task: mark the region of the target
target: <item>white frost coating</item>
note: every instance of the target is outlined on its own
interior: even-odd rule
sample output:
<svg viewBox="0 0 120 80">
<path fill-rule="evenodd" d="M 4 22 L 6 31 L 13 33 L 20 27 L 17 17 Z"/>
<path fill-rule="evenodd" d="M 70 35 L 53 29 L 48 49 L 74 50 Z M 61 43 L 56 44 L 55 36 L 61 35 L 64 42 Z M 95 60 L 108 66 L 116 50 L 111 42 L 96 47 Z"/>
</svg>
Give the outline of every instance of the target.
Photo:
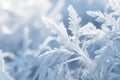
<svg viewBox="0 0 120 80">
<path fill-rule="evenodd" d="M 82 23 L 82 19 L 77 15 L 79 15 L 72 5 L 68 5 L 68 20 L 69 25 L 65 26 L 61 19 L 61 13 L 60 13 L 64 3 L 67 1 L 63 0 L 56 1 L 56 4 L 52 9 L 49 0 L 18 0 L 18 2 L 14 0 L 0 0 L 0 6 L 1 4 L 0 12 L 4 12 L 0 16 L 4 20 L 0 20 L 0 49 L 2 50 L 0 53 L 0 80 L 57 80 L 120 80 L 120 23 L 120 7 L 119 9 L 120 4 L 119 0 L 109 0 L 109 4 L 104 12 L 100 11 L 88 11 L 87 14 L 94 18 L 99 24 L 100 22 L 99 28 L 94 21 L 88 22 L 84 26 Z M 18 47 L 14 46 L 14 44 L 18 44 Z M 56 0 L 52 0 L 50 1 L 54 1 Z"/>
<path fill-rule="evenodd" d="M 51 24 L 51 27 L 48 27 L 54 29 L 54 32 L 55 30 L 58 35 L 59 40 L 58 41 L 63 43 L 69 47 L 70 48 L 74 50 L 79 54 L 81 55 L 91 63 L 89 64 L 94 64 L 84 53 L 79 47 L 79 44 L 73 41 L 74 42 L 70 41 L 70 37 L 69 39 L 66 31 L 66 28 L 64 26 L 58 25 L 51 19 L 49 19 L 42 17 L 42 18 L 44 22 L 44 24 L 45 22 L 47 26 L 50 26 Z M 74 31 L 77 30 L 76 28 Z M 71 8 L 72 8 L 72 7 L 71 6 Z M 73 13 L 73 15 L 74 15 L 74 14 Z M 72 15 L 71 14 L 71 16 L 72 16 Z M 77 37 L 76 36 L 76 38 L 77 38 Z"/>
<path fill-rule="evenodd" d="M 93 35 L 98 37 L 99 38 L 103 37 L 105 34 L 106 33 L 99 29 L 96 29 L 96 25 L 95 27 L 92 23 L 89 23 L 87 24 L 81 28 L 79 29 L 79 33 L 83 35 Z"/>
<path fill-rule="evenodd" d="M 78 34 L 78 32 L 77 32 L 80 26 L 79 25 L 81 21 L 81 20 L 80 16 L 79 18 L 77 13 L 71 4 L 70 6 L 69 4 L 68 8 L 69 14 L 69 18 L 68 18 L 70 22 L 69 23 L 69 28 L 72 32 L 72 33 L 77 36 L 76 34 Z"/>
<path fill-rule="evenodd" d="M 67 66 L 63 67 L 63 69 L 69 67 L 67 70 L 65 69 L 65 73 L 59 74 L 57 75 L 62 75 L 63 74 L 67 76 L 67 77 L 62 77 L 61 78 L 62 80 L 67 79 L 71 78 L 73 80 L 79 80 L 77 79 L 84 80 L 106 80 L 112 80 L 114 79 L 119 80 L 119 72 L 115 69 L 119 69 L 118 67 L 120 64 L 120 59 L 114 56 L 119 57 L 119 49 L 120 47 L 118 46 L 120 43 L 120 38 L 115 38 L 120 36 L 119 33 L 120 32 L 116 29 L 119 29 L 119 25 L 118 21 L 119 19 L 119 15 L 115 15 L 118 16 L 117 19 L 110 13 L 104 12 L 106 13 L 103 13 L 99 11 L 88 11 L 87 14 L 91 16 L 96 18 L 96 21 L 101 22 L 102 22 L 101 29 L 97 29 L 95 25 L 90 22 L 89 21 L 87 25 L 81 26 L 79 25 L 81 20 L 78 16 L 78 15 L 72 6 L 70 5 L 68 8 L 69 13 L 69 17 L 68 19 L 70 20 L 68 29 L 71 31 L 72 35 L 73 36 L 69 36 L 68 39 L 70 45 L 67 44 L 67 42 L 64 42 L 66 38 L 65 37 L 63 34 L 62 36 L 65 39 L 61 41 L 65 44 L 69 45 L 64 47 L 64 48 L 70 50 L 71 52 L 74 51 L 79 54 L 79 56 L 74 58 L 68 59 L 68 57 L 66 61 L 60 61 L 62 62 L 58 64 L 58 63 L 51 60 L 50 62 L 48 65 L 50 72 L 52 69 L 52 78 L 53 80 L 53 75 L 56 76 L 56 75 L 54 75 L 57 69 L 57 67 L 53 66 L 56 68 L 49 67 L 49 65 L 50 64 L 54 63 L 54 64 L 59 65 L 62 63 L 69 66 Z M 59 35 L 63 33 L 57 33 L 59 32 L 66 31 L 64 28 L 60 29 L 58 29 L 59 24 L 53 22 L 53 20 L 51 19 L 44 18 L 43 21 L 48 24 L 46 25 L 51 27 L 48 28 L 53 28 L 53 25 L 58 27 L 53 29 L 55 30 L 56 29 L 56 33 L 59 34 L 57 37 L 61 37 Z M 84 64 L 84 66 L 82 69 L 80 65 L 78 68 L 80 71 L 76 71 L 74 70 L 76 69 L 70 70 L 71 66 L 69 65 L 73 63 L 71 62 L 77 62 L 75 61 L 80 61 L 81 64 Z M 74 76 L 70 77 L 73 73 L 74 75 L 75 73 L 81 77 L 82 78 L 77 78 L 77 76 Z M 49 73 L 50 75 L 49 71 L 45 71 L 47 75 L 48 74 L 47 78 L 50 76 Z M 57 57 L 50 56 L 51 54 L 49 53 L 48 56 L 55 59 Z M 83 41 L 78 39 L 82 37 Z M 45 59 L 44 65 L 45 64 L 47 64 L 46 61 Z M 114 73 L 117 75 L 112 75 L 112 73 Z M 68 74 L 64 74 L 68 72 L 70 73 Z M 54 77 L 55 80 L 59 80 L 57 79 Z M 81 44 L 81 47 L 78 45 Z M 41 79 L 41 75 L 39 78 Z M 42 69 L 41 67 L 40 71 Z M 115 67 L 111 67 L 112 66 L 113 66 Z M 109 69 L 110 66 L 111 68 Z M 117 42 L 118 44 L 116 44 Z M 47 51 L 49 52 L 51 51 Z M 53 53 L 52 51 L 51 53 Z M 47 20 L 44 20 L 45 19 Z M 51 25 L 48 25 L 49 24 Z"/>
</svg>

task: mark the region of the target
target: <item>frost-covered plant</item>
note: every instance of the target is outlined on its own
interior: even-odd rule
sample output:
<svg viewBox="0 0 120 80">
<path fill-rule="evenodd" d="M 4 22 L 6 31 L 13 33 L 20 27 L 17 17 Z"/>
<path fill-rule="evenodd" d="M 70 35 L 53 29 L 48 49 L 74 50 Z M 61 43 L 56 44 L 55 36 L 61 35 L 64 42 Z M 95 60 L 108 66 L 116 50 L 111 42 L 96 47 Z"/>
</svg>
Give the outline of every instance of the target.
<svg viewBox="0 0 120 80">
<path fill-rule="evenodd" d="M 25 11 L 26 15 L 21 16 L 23 15 L 18 11 L 18 12 L 13 9 L 7 9 L 13 11 L 13 13 L 17 16 L 20 21 L 20 25 L 18 26 L 25 26 L 12 32 L 7 27 L 2 25 L 0 35 L 0 37 L 4 37 L 7 33 L 7 37 L 11 35 L 16 37 L 19 35 L 14 33 L 21 31 L 20 32 L 20 34 L 22 31 L 22 39 L 23 45 L 22 43 L 23 48 L 18 50 L 12 51 L 6 50 L 4 49 L 8 49 L 5 44 L 2 48 L 3 52 L 0 53 L 0 61 L 1 61 L 0 65 L 2 65 L 0 68 L 0 80 L 34 80 L 119 80 L 120 74 L 120 19 L 120 14 L 119 10 L 120 2 L 119 0 L 110 0 L 108 5 L 106 6 L 104 14 L 100 11 L 88 11 L 87 14 L 95 18 L 95 20 L 101 24 L 100 28 L 97 28 L 94 24 L 94 23 L 89 22 L 86 24 L 82 26 L 81 23 L 81 19 L 76 11 L 73 7 L 72 5 L 68 6 L 69 18 L 68 17 L 69 22 L 69 26 L 68 28 L 60 21 L 60 17 L 53 16 L 56 14 L 59 14 L 59 10 L 61 9 L 62 3 L 64 3 L 64 0 L 59 0 L 59 1 L 54 10 L 49 12 L 48 9 L 43 14 L 41 18 L 41 13 L 38 20 L 42 20 L 45 24 L 45 26 L 42 22 L 41 21 L 39 26 L 43 28 L 38 35 L 42 35 L 43 37 L 39 36 L 38 41 L 42 39 L 41 38 L 45 37 L 46 38 L 41 41 L 40 42 L 42 43 L 36 44 L 40 47 L 37 48 L 33 45 L 37 43 L 36 40 L 36 34 L 31 34 L 35 32 L 39 29 L 35 27 L 37 26 L 31 25 L 34 23 L 34 19 L 30 20 L 29 22 L 29 19 L 33 18 L 32 12 L 27 18 L 27 14 L 29 14 Z M 33 14 L 35 8 L 35 15 L 37 15 L 36 12 L 39 8 L 35 6 L 32 0 L 29 1 L 31 2 L 26 5 L 21 3 L 28 3 L 21 0 L 16 4 L 23 5 L 22 9 L 20 5 L 18 9 L 23 10 L 23 11 L 30 8 L 30 13 L 31 11 L 31 4 L 33 7 Z M 9 7 L 11 2 L 8 4 L 4 5 L 4 9 L 12 7 Z M 35 0 L 35 4 L 37 4 L 37 1 L 39 0 Z M 10 41 L 15 40 L 17 39 L 13 37 L 14 38 Z M 32 46 L 31 44 L 31 38 L 33 42 Z M 8 0 L 1 0 L 3 2 Z M 21 22 L 23 19 L 23 25 Z M 20 41 L 19 48 L 21 44 L 21 42 Z M 31 22 L 30 26 L 28 24 Z M 26 9 L 24 6 L 27 6 Z M 8 51 L 9 52 L 4 52 L 4 51 Z M 24 17 L 26 18 L 24 21 Z M 17 28 L 13 28 L 13 30 L 15 29 Z M 5 60 L 5 64 L 4 66 L 4 62 Z M 13 0 L 14 3 L 15 0 Z M 48 0 L 43 0 L 46 1 Z M 36 30 L 33 29 L 35 28 Z M 20 37 L 21 34 L 19 36 Z"/>
<path fill-rule="evenodd" d="M 47 26 L 53 33 L 55 35 L 52 37 L 56 37 L 56 41 L 58 42 L 59 46 L 59 48 L 55 48 L 51 50 L 49 50 L 45 52 L 39 56 L 40 63 L 41 63 L 39 68 L 34 79 L 37 80 L 69 80 L 115 80 L 119 80 L 120 57 L 119 47 L 120 43 L 120 37 L 119 17 L 120 17 L 118 13 L 119 10 L 117 8 L 120 4 L 119 5 L 119 1 L 112 0 L 113 2 L 114 3 L 110 5 L 110 8 L 111 6 L 113 11 L 109 12 L 106 10 L 105 14 L 99 11 L 88 11 L 87 14 L 97 19 L 95 20 L 102 23 L 101 28 L 102 29 L 97 29 L 95 25 L 90 22 L 84 26 L 80 26 L 79 24 L 81 20 L 78 16 L 78 15 L 74 9 L 71 5 L 68 7 L 69 15 L 69 21 L 70 21 L 68 30 L 69 29 L 71 31 L 71 35 L 68 34 L 67 31 L 62 22 L 58 23 L 53 20 L 55 19 L 45 18 L 47 17 L 42 17 L 43 21 Z"/>
</svg>

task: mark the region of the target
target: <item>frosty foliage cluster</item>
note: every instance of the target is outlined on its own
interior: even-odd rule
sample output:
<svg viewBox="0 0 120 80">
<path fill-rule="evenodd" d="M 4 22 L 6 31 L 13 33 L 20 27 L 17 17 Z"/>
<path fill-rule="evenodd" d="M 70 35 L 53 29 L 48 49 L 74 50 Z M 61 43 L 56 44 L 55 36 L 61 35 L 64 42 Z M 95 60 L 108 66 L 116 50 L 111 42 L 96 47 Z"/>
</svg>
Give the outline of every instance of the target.
<svg viewBox="0 0 120 80">
<path fill-rule="evenodd" d="M 49 0 L 41 0 L 41 2 L 38 0 L 11 0 L 0 0 L 0 38 L 0 80 L 120 80 L 120 0 L 109 0 L 105 7 L 104 12 L 99 11 L 87 11 L 86 13 L 93 18 L 100 24 L 100 29 L 91 22 L 87 22 L 85 25 L 81 25 L 82 19 L 72 5 L 68 5 L 68 16 L 69 25 L 67 26 L 64 25 L 64 22 L 62 22 L 62 16 L 61 11 L 65 3 L 65 0 L 58 0 L 54 6 Z"/>
</svg>

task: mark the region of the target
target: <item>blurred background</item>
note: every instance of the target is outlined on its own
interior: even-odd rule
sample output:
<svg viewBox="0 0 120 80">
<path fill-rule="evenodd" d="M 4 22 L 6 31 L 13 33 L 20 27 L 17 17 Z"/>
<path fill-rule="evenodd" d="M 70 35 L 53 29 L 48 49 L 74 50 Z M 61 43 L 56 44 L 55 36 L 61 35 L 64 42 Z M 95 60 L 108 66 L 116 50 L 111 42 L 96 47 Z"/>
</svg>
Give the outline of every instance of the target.
<svg viewBox="0 0 120 80">
<path fill-rule="evenodd" d="M 95 11 L 103 11 L 105 5 L 107 1 L 108 0 L 0 0 L 0 48 L 2 51 L 15 52 L 19 50 L 24 50 L 25 47 L 28 43 L 30 49 L 37 49 L 39 45 L 43 42 L 50 33 L 49 30 L 47 30 L 45 26 L 41 20 L 41 16 L 44 16 L 52 18 L 59 22 L 59 21 L 63 21 L 67 29 L 68 25 L 68 13 L 67 8 L 69 5 L 73 5 L 73 6 L 81 18 L 82 18 L 81 25 L 87 24 L 85 23 L 89 22 L 93 22 L 99 29 L 100 23 L 94 22 L 94 18 L 91 19 L 86 13 L 86 11 L 90 10 Z M 29 40 L 28 42 L 27 40 L 28 38 Z M 27 41 L 27 43 L 25 42 Z"/>
</svg>

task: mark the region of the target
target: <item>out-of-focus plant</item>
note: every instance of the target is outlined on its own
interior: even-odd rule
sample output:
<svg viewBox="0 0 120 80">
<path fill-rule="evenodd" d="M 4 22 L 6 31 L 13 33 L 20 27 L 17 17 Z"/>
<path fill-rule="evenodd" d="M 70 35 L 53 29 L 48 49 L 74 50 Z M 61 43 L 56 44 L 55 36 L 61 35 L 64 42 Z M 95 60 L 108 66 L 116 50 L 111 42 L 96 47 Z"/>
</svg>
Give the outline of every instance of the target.
<svg viewBox="0 0 120 80">
<path fill-rule="evenodd" d="M 49 0 L 17 0 L 19 1 L 13 0 L 0 0 L 0 18 L 1 16 L 0 25 L 0 48 L 3 52 L 3 53 L 7 53 L 7 55 L 9 55 L 4 57 L 7 68 L 6 70 L 9 71 L 10 75 L 16 80 L 32 80 L 32 76 L 33 77 L 37 67 L 38 67 L 38 63 L 36 63 L 37 59 L 35 56 L 36 55 L 43 49 L 40 48 L 39 50 L 39 45 L 43 43 L 51 34 L 51 33 L 45 26 L 41 20 L 41 16 L 47 16 L 53 18 L 57 21 L 60 21 L 62 17 L 61 13 L 60 12 L 62 8 L 64 5 L 64 0 L 59 0 L 56 4 L 56 5 L 51 3 Z M 34 63 L 36 64 L 34 65 L 30 65 Z M 30 61 L 30 62 L 28 65 L 27 63 Z M 56 17 L 54 16 L 55 14 L 56 16 Z M 2 53 L 0 54 L 3 55 Z M 0 80 L 2 79 L 1 77 Z"/>
<path fill-rule="evenodd" d="M 0 18 L 1 16 L 0 25 L 0 35 L 1 35 L 0 39 L 1 45 L 0 43 L 0 48 L 5 51 L 15 52 L 24 48 L 24 31 L 25 33 L 24 28 L 27 27 L 29 28 L 29 32 L 28 36 L 31 41 L 29 48 L 33 49 L 37 49 L 39 45 L 40 44 L 45 40 L 50 33 L 49 30 L 46 29 L 42 21 L 41 20 L 41 16 L 48 16 L 52 18 L 56 18 L 57 21 L 61 20 L 62 16 L 60 12 L 62 8 L 64 5 L 64 0 L 60 0 L 55 4 L 57 5 L 52 5 L 52 3 L 48 0 L 40 0 L 42 1 L 36 0 L 17 0 L 19 1 L 11 0 L 1 0 L 0 3 L 1 6 L 0 11 Z M 54 16 L 55 14 L 56 16 L 56 17 Z M 10 41 L 11 43 L 8 42 Z M 47 33 L 44 33 L 45 32 Z"/>
</svg>

